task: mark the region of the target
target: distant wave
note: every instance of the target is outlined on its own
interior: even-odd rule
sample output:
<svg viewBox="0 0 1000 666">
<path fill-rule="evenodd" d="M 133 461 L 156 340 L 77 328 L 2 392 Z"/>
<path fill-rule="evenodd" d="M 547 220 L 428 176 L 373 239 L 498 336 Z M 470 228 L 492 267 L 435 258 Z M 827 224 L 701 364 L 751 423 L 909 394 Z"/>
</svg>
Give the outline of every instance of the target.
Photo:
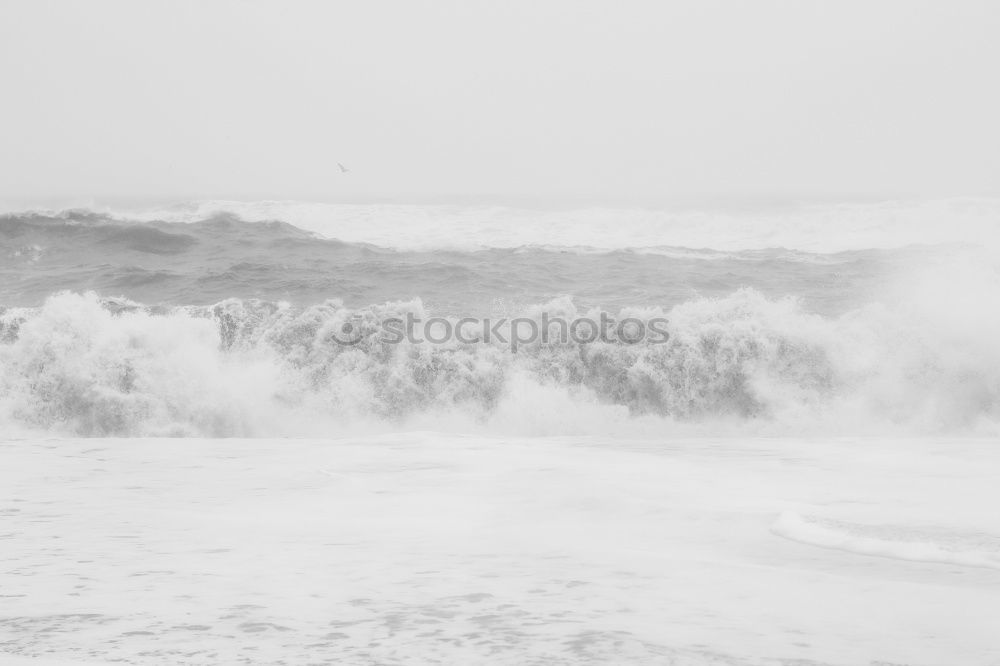
<svg viewBox="0 0 1000 666">
<path fill-rule="evenodd" d="M 808 308 L 827 315 L 839 314 L 870 301 L 876 291 L 896 275 L 939 263 L 957 252 L 972 253 L 975 248 L 914 246 L 892 250 L 864 249 L 823 255 L 781 248 L 723 251 L 658 245 L 641 249 L 566 250 L 556 246 L 536 245 L 466 251 L 439 249 L 405 250 L 326 238 L 283 222 L 269 221 L 249 222 L 226 212 L 192 222 L 136 221 L 88 211 L 70 211 L 51 214 L 29 213 L 0 216 L 0 305 L 39 305 L 51 293 L 63 290 L 90 290 L 152 304 L 208 304 L 232 297 L 286 300 L 302 306 L 336 296 L 354 308 L 385 301 L 421 297 L 427 307 L 444 314 L 481 314 L 512 298 L 516 308 L 570 294 L 581 304 L 613 308 L 650 305 L 669 307 L 699 297 L 722 297 L 741 287 L 751 287 L 770 297 L 800 296 Z M 399 221 L 399 236 L 420 232 Z M 369 230 L 387 223 L 380 218 L 362 225 Z M 671 236 L 666 230 L 655 239 L 661 241 Z M 529 223 L 514 219 L 507 226 Z"/>
<path fill-rule="evenodd" d="M 323 204 L 291 201 L 201 201 L 162 207 L 102 207 L 95 210 L 112 219 L 188 223 L 209 219 L 222 214 L 253 222 L 280 220 L 319 235 L 349 243 L 365 243 L 398 250 L 421 252 L 440 250 L 467 251 L 529 247 L 546 247 L 584 251 L 635 250 L 672 252 L 674 248 L 702 249 L 729 252 L 778 248 L 816 254 L 954 243 L 1000 247 L 1000 199 L 961 199 L 798 205 L 766 208 L 644 209 L 611 208 L 537 209 L 480 205 Z"/>
<path fill-rule="evenodd" d="M 126 301 L 68 293 L 51 296 L 40 308 L 9 308 L 0 317 L 0 427 L 11 433 L 22 429 L 90 436 L 160 435 L 248 436 L 336 434 L 356 428 L 476 428 L 528 434 L 625 433 L 661 436 L 674 432 L 785 434 L 940 433 L 996 434 L 1000 409 L 1000 322 L 996 303 L 978 303 L 978 311 L 905 309 L 863 308 L 834 318 L 806 313 L 794 299 L 771 299 L 745 288 L 720 299 L 694 299 L 664 311 L 657 308 L 631 309 L 621 314 L 638 317 L 667 316 L 671 336 L 668 344 L 536 343 L 515 353 L 492 344 L 388 345 L 368 336 L 357 346 L 339 346 L 331 338 L 348 320 L 372 328 L 381 317 L 410 310 L 426 315 L 419 300 L 353 309 L 332 300 L 304 307 L 266 301 L 229 299 L 211 306 L 149 307 Z M 524 314 L 537 317 L 542 310 L 576 316 L 572 300 L 563 299 L 527 309 Z"/>
</svg>

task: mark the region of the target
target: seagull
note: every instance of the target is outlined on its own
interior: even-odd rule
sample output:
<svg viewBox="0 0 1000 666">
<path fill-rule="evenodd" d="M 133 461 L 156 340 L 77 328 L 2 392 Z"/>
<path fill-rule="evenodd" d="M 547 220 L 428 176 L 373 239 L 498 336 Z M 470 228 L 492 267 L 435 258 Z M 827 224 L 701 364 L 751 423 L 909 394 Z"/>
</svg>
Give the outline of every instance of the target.
<svg viewBox="0 0 1000 666">
<path fill-rule="evenodd" d="M 349 172 L 349 169 L 345 167 L 342 163 L 339 162 L 337 163 L 339 168 L 342 173 L 346 173 Z"/>
</svg>

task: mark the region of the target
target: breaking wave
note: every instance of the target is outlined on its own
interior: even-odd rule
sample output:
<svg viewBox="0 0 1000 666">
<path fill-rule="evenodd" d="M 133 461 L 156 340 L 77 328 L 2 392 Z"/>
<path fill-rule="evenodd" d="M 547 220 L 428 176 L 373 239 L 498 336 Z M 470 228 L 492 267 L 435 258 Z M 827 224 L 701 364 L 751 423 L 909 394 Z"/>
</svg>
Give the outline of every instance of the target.
<svg viewBox="0 0 1000 666">
<path fill-rule="evenodd" d="M 488 343 L 388 344 L 372 334 L 353 346 L 340 346 L 331 337 L 349 320 L 373 331 L 381 319 L 407 312 L 425 314 L 419 300 L 352 309 L 333 299 L 309 306 L 250 299 L 228 299 L 211 306 L 145 306 L 122 299 L 102 299 L 97 294 L 58 293 L 36 308 L 9 308 L 0 315 L 0 431 L 39 431 L 86 436 L 317 436 L 380 428 L 478 429 L 524 434 L 616 434 L 663 436 L 676 432 L 718 434 L 996 433 L 1000 407 L 1000 321 L 995 303 L 957 300 L 950 291 L 937 299 L 951 309 L 942 312 L 926 298 L 894 308 L 870 305 L 832 318 L 808 313 L 795 298 L 769 299 L 753 289 L 740 289 L 725 297 L 688 300 L 668 310 L 626 308 L 619 316 L 667 317 L 670 337 L 666 344 L 535 342 L 516 351 Z M 583 315 L 568 297 L 524 310 L 523 315 L 558 314 L 570 318 Z"/>
<path fill-rule="evenodd" d="M 415 428 L 531 434 L 711 435 L 994 434 L 1000 431 L 1000 284 L 995 201 L 951 201 L 916 205 L 887 204 L 748 213 L 673 213 L 649 211 L 531 211 L 474 207 L 358 206 L 220 202 L 122 217 L 96 211 L 29 212 L 0 216 L 0 304 L 0 386 L 0 436 L 35 431 L 92 436 L 314 436 Z M 667 318 L 667 342 L 537 342 L 512 350 L 488 343 L 388 344 L 371 334 L 353 346 L 340 346 L 333 337 L 348 321 L 370 334 L 385 319 L 403 315 L 596 317 L 595 306 L 607 307 L 616 318 Z"/>
</svg>

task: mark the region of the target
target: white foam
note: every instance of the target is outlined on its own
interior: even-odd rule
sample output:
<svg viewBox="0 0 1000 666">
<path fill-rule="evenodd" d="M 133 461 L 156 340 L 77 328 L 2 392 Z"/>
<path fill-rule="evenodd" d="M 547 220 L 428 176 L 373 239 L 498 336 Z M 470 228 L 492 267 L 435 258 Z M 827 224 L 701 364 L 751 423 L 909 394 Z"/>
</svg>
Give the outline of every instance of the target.
<svg viewBox="0 0 1000 666">
<path fill-rule="evenodd" d="M 958 298 L 945 289 L 936 307 L 929 291 L 904 308 L 869 307 L 833 319 L 810 314 L 792 299 L 770 300 L 751 290 L 741 290 L 726 298 L 692 300 L 668 311 L 623 311 L 620 316 L 668 316 L 668 344 L 631 346 L 609 343 L 524 347 L 515 354 L 497 345 L 385 345 L 373 342 L 346 348 L 332 342 L 329 335 L 346 321 L 373 322 L 421 306 L 419 302 L 389 304 L 354 312 L 333 302 L 301 310 L 234 299 L 199 313 L 183 308 L 157 315 L 141 310 L 110 312 L 95 295 L 56 294 L 39 310 L 11 310 L 0 316 L 0 331 L 10 339 L 0 346 L 0 423 L 9 429 L 35 426 L 84 435 L 274 436 L 317 435 L 375 422 L 377 429 L 419 427 L 525 434 L 617 433 L 746 432 L 775 435 L 925 433 L 996 434 L 1000 417 L 1000 314 L 988 297 Z M 541 310 L 570 319 L 585 315 L 564 298 L 523 314 L 535 317 Z M 996 287 L 974 274 L 986 294 Z"/>
<path fill-rule="evenodd" d="M 73 659 L 74 660 L 56 659 L 44 657 L 34 657 L 20 656 L 7 653 L 0 653 L 0 662 L 5 666 L 110 666 L 111 662 L 103 661 L 100 662 L 91 660 L 86 661 Z"/>
<path fill-rule="evenodd" d="M 894 535 L 892 528 L 882 528 L 882 536 L 863 533 L 863 527 L 806 518 L 796 512 L 783 512 L 771 527 L 773 533 L 791 540 L 806 544 L 863 555 L 917 562 L 925 562 L 1000 569 L 1000 550 L 982 550 L 954 543 L 908 540 L 906 535 Z"/>
<path fill-rule="evenodd" d="M 941 566 L 877 567 L 864 557 L 816 557 L 807 549 L 790 547 L 761 530 L 761 519 L 791 505 L 807 513 L 850 507 L 900 525 L 947 524 L 969 531 L 997 533 L 998 486 L 989 471 L 1000 463 L 996 442 L 959 440 L 632 440 L 616 437 L 518 439 L 414 434 L 309 440 L 112 440 L 0 441 L 4 566 L 1 570 L 4 651 L 147 665 L 432 663 L 508 666 L 512 664 L 682 664 L 694 666 L 804 664 L 988 664 L 995 649 L 997 570 L 968 568 L 961 577 Z"/>
</svg>

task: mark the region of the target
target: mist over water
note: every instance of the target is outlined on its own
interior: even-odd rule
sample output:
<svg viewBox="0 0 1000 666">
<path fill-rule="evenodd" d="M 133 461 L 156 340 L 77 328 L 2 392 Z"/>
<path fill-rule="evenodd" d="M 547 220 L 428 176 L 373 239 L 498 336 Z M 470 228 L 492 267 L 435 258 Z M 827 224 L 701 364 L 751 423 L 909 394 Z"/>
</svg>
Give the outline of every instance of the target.
<svg viewBox="0 0 1000 666">
<path fill-rule="evenodd" d="M 186 206 L 168 211 L 84 211 L 8 213 L 0 223 L 0 427 L 10 432 L 43 431 L 91 436 L 289 436 L 420 427 L 528 434 L 613 433 L 899 434 L 996 433 L 1000 412 L 1000 282 L 991 231 L 997 206 L 981 202 L 853 206 L 849 215 L 811 208 L 794 213 L 638 213 L 634 211 L 509 211 L 416 207 L 348 207 L 260 204 Z M 516 350 L 489 343 L 387 344 L 373 334 L 388 316 L 543 316 L 594 316 L 603 310 L 619 317 L 668 319 L 667 343 L 536 341 Z M 822 248 L 800 242 L 824 222 L 844 224 L 844 234 Z M 339 345 L 334 336 L 347 322 L 361 323 L 367 335 L 356 346 Z M 559 244 L 553 228 L 578 223 L 573 245 Z M 702 228 L 709 228 L 715 247 L 696 242 Z M 382 226 L 388 218 L 399 232 L 389 237 Z M 951 226 L 933 216 L 953 214 Z M 462 240 L 473 228 L 476 246 Z M 741 235 L 750 219 L 755 236 Z M 588 223 L 602 234 L 587 236 Z"/>
</svg>

